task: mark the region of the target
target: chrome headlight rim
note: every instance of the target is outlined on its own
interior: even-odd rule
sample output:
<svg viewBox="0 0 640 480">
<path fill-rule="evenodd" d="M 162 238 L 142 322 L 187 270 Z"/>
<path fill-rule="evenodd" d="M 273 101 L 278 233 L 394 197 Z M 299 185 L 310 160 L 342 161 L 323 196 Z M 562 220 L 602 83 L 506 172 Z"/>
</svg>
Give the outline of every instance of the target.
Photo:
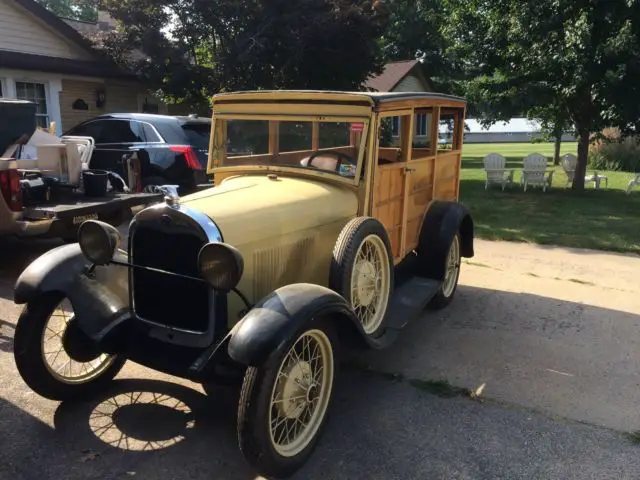
<svg viewBox="0 0 640 480">
<path fill-rule="evenodd" d="M 83 255 L 94 264 L 99 266 L 106 265 L 111 262 L 119 246 L 121 238 L 118 230 L 112 225 L 102 221 L 96 220 L 87 220 L 81 224 L 78 230 L 78 242 Z"/>
</svg>

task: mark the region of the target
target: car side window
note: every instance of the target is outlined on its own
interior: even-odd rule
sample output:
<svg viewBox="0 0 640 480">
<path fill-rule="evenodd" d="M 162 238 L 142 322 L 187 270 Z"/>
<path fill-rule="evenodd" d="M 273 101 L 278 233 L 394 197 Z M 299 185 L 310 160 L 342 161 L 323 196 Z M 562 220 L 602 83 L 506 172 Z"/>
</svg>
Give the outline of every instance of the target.
<svg viewBox="0 0 640 480">
<path fill-rule="evenodd" d="M 102 131 L 105 126 L 106 121 L 102 120 L 98 120 L 85 123 L 77 126 L 66 132 L 66 135 L 77 136 L 85 136 L 92 137 L 97 144 Z"/>
<path fill-rule="evenodd" d="M 139 122 L 127 120 L 106 120 L 104 128 L 101 131 L 99 138 L 95 138 L 96 144 L 106 144 L 129 143 L 143 142 L 143 133 Z"/>
<path fill-rule="evenodd" d="M 151 125 L 147 123 L 140 123 L 141 127 L 143 131 L 146 143 L 147 142 L 162 142 L 162 140 Z"/>
<path fill-rule="evenodd" d="M 142 125 L 138 122 L 127 120 L 116 120 L 106 119 L 93 121 L 79 126 L 67 132 L 67 135 L 84 136 L 88 136 L 94 138 L 96 145 L 103 144 L 134 143 L 143 141 Z"/>
</svg>

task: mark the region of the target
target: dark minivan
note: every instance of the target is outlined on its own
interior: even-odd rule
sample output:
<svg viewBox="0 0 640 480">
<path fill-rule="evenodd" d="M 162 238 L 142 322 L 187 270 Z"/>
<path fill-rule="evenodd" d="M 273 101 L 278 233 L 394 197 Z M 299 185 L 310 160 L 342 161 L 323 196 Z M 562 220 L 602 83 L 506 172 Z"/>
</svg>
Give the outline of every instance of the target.
<svg viewBox="0 0 640 480">
<path fill-rule="evenodd" d="M 85 136 L 92 137 L 95 142 L 95 148 L 89 164 L 91 169 L 107 170 L 117 173 L 127 180 L 127 160 L 135 153 L 140 161 L 141 191 L 154 192 L 157 186 L 171 184 L 179 185 L 181 196 L 197 190 L 199 186 L 210 183 L 206 174 L 206 170 L 211 124 L 211 119 L 195 116 L 175 116 L 139 113 L 113 113 L 95 117 L 82 123 L 67 131 L 64 135 Z"/>
</svg>

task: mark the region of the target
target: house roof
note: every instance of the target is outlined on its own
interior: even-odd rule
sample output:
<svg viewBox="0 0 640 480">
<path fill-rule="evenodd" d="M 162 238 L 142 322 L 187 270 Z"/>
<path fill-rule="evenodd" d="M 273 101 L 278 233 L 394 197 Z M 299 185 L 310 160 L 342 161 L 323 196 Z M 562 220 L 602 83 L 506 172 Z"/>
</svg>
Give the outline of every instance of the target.
<svg viewBox="0 0 640 480">
<path fill-rule="evenodd" d="M 420 63 L 418 60 L 408 60 L 389 63 L 384 66 L 382 73 L 376 76 L 371 76 L 365 84 L 365 88 L 380 92 L 389 92 L 406 76 L 410 73 L 416 65 Z"/>
<path fill-rule="evenodd" d="M 98 77 L 121 78 L 134 79 L 136 75 L 120 70 L 112 60 L 102 52 L 93 47 L 92 43 L 79 32 L 60 18 L 33 0 L 6 0 L 13 3 L 53 29 L 61 36 L 73 44 L 91 54 L 94 60 L 77 60 L 17 52 L 5 51 L 0 50 L 0 64 L 20 69 Z"/>
<path fill-rule="evenodd" d="M 104 61 L 97 61 L 77 60 L 25 53 L 0 50 L 0 65 L 4 66 L 8 66 L 15 69 L 36 71 L 104 78 L 136 80 L 137 76 L 133 73 L 124 72 L 115 67 L 112 63 Z"/>
<path fill-rule="evenodd" d="M 90 42 L 77 31 L 60 18 L 48 10 L 40 4 L 33 0 L 8 0 L 14 3 L 54 29 L 59 34 L 77 46 L 100 58 L 101 53 L 96 51 Z"/>
</svg>

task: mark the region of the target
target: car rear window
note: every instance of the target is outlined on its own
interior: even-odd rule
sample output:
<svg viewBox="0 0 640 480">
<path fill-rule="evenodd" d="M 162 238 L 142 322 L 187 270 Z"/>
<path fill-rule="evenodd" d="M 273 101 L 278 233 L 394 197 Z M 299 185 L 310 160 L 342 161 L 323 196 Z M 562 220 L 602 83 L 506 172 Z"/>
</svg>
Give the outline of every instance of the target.
<svg viewBox="0 0 640 480">
<path fill-rule="evenodd" d="M 197 149 L 208 150 L 210 137 L 211 125 L 207 123 L 186 123 L 181 126 L 190 144 Z"/>
</svg>

